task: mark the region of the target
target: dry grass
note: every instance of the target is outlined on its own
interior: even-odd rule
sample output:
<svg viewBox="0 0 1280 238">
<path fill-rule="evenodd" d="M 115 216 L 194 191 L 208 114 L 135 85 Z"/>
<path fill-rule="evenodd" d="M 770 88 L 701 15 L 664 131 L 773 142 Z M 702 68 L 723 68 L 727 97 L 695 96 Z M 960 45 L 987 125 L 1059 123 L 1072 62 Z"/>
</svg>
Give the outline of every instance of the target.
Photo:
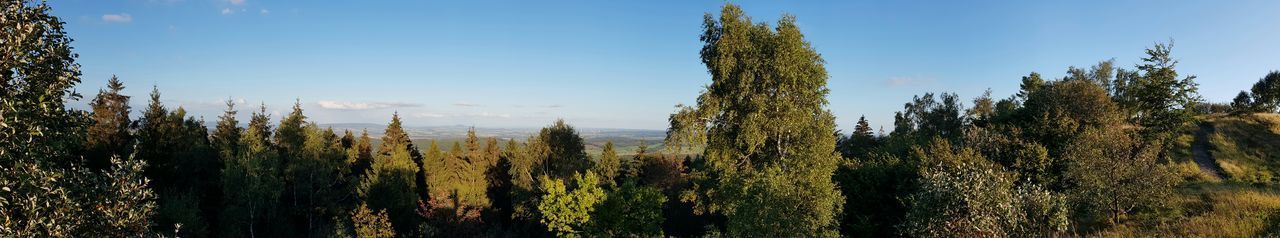
<svg viewBox="0 0 1280 238">
<path fill-rule="evenodd" d="M 1280 192 L 1272 188 L 1264 188 L 1232 183 L 1196 183 L 1196 184 L 1180 189 L 1178 195 L 1170 199 L 1178 215 L 1154 225 L 1148 226 L 1133 224 L 1124 224 L 1115 226 L 1091 235 L 1091 237 L 1273 237 L 1280 236 Z"/>
<path fill-rule="evenodd" d="M 1268 184 L 1277 185 L 1276 171 L 1280 171 L 1280 114 L 1253 114 L 1251 115 L 1217 117 L 1205 119 L 1214 125 L 1216 132 L 1208 137 L 1212 146 L 1211 152 L 1230 180 L 1249 183 Z"/>
</svg>

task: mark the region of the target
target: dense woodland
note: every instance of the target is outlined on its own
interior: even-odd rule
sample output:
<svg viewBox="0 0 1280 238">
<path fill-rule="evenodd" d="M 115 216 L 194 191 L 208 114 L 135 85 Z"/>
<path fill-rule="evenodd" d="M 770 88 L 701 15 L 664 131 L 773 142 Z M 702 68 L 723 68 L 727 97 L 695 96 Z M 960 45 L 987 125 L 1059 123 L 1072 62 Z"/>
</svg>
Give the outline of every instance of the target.
<svg viewBox="0 0 1280 238">
<path fill-rule="evenodd" d="M 1271 72 L 1228 104 L 1208 103 L 1198 96 L 1195 77 L 1177 70 L 1171 44 L 1157 44 L 1145 50 L 1140 64 L 1128 68 L 1107 60 L 1086 68 L 1068 67 L 1064 78 L 1043 78 L 1037 73 L 1009 78 L 1022 89 L 1015 95 L 997 99 L 990 92 L 968 101 L 948 92 L 924 93 L 905 103 L 889 132 L 874 132 L 867 121 L 835 118 L 827 107 L 828 77 L 821 55 L 805 39 L 791 15 L 772 24 L 754 21 L 733 4 L 705 17 L 700 54 L 711 80 L 693 105 L 681 105 L 671 116 L 664 149 L 623 156 L 611 142 L 598 154 L 588 154 L 573 125 L 557 120 L 524 140 L 501 140 L 470 135 L 464 142 L 414 144 L 393 114 L 381 138 L 370 138 L 368 131 L 334 131 L 309 120 L 299 102 L 281 121 L 271 121 L 266 107 L 230 103 L 213 128 L 178 107 L 162 105 L 160 90 L 152 90 L 147 108 L 129 108 L 133 95 L 121 95 L 125 80 L 114 79 L 95 95 L 83 96 L 72 89 L 81 79 L 71 39 L 45 4 L 11 0 L 3 2 L 0 78 L 0 237 L 154 236 L 207 237 L 446 237 L 721 237 L 1018 237 L 1179 235 L 1164 229 L 1191 222 L 1201 212 L 1175 201 L 1182 188 L 1204 182 L 1180 167 L 1185 152 L 1178 139 L 1204 115 L 1274 113 L 1280 103 L 1280 72 Z M 1280 235 L 1280 209 L 1264 211 L 1261 224 L 1241 236 Z M 1278 182 L 1269 174 L 1239 185 L 1273 195 Z M 837 121 L 856 122 L 856 130 L 847 134 L 836 130 Z M 90 100 L 91 111 L 68 108 L 68 101 Z M 248 122 L 236 121 L 239 114 L 253 115 Z"/>
</svg>

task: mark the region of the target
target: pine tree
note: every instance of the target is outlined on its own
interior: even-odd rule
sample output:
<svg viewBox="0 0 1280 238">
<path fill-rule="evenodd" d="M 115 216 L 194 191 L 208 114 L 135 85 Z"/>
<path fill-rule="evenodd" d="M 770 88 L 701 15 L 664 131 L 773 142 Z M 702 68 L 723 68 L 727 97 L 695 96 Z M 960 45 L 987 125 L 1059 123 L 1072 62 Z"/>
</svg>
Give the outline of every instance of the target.
<svg viewBox="0 0 1280 238">
<path fill-rule="evenodd" d="M 303 226 L 303 232 L 309 236 L 316 236 L 332 230 L 331 217 L 341 214 L 342 207 L 338 206 L 339 200 L 344 196 L 345 176 L 349 167 L 346 161 L 346 154 L 342 147 L 338 137 L 331 130 L 323 130 L 313 123 L 309 123 L 302 129 L 306 132 L 304 144 L 297 159 L 290 162 L 286 168 L 287 181 L 291 183 L 290 190 L 294 193 L 293 214 Z"/>
<path fill-rule="evenodd" d="M 86 158 L 88 168 L 106 168 L 111 156 L 123 156 L 131 154 L 132 138 L 129 132 L 130 119 L 129 114 L 130 108 L 128 104 L 129 96 L 122 95 L 121 92 L 125 87 L 114 74 L 108 82 L 108 90 L 100 90 L 97 96 L 91 103 L 93 123 L 88 130 L 86 149 Z"/>
<path fill-rule="evenodd" d="M 621 162 L 614 148 L 614 145 L 612 141 L 608 141 L 603 147 L 601 154 L 598 160 L 595 164 L 595 172 L 600 175 L 602 181 L 608 184 L 614 184 L 619 172 L 621 166 Z"/>
<path fill-rule="evenodd" d="M 358 192 L 361 199 L 374 209 L 384 209 L 388 212 L 389 218 L 399 234 L 410 234 L 418 223 L 414 212 L 419 199 L 417 175 L 421 166 L 414 163 L 407 136 L 400 127 L 399 117 L 396 115 L 386 130 L 387 132 L 383 139 L 380 152 L 373 156 L 372 163 L 358 187 Z"/>
<path fill-rule="evenodd" d="M 281 177 L 280 156 L 270 141 L 269 115 L 266 114 L 266 108 L 264 104 L 260 111 L 253 114 L 249 123 L 238 143 L 239 153 L 231 159 L 224 161 L 223 178 L 225 202 L 222 223 L 224 236 L 242 236 L 255 237 L 259 235 L 281 235 L 279 209 L 285 207 L 279 203 L 285 183 Z"/>
<path fill-rule="evenodd" d="M 214 132 L 211 136 L 211 141 L 213 145 L 219 153 L 221 160 L 229 160 L 238 154 L 238 142 L 243 129 L 239 127 L 239 123 L 236 117 L 237 112 L 235 109 L 235 102 L 229 99 L 225 102 L 227 107 L 223 115 L 220 116 Z"/>
<path fill-rule="evenodd" d="M 803 37 L 793 16 L 784 15 L 772 30 L 767 24 L 753 23 L 738 6 L 730 4 L 724 7 L 718 21 L 707 13 L 704 24 L 702 59 L 713 79 L 694 107 L 683 107 L 671 116 L 667 144 L 677 149 L 704 145 L 703 158 L 708 166 L 696 172 L 705 184 L 697 189 L 699 211 L 721 214 L 728 218 L 724 228 L 730 236 L 791 236 L 797 234 L 816 236 L 836 236 L 837 218 L 842 211 L 842 196 L 830 179 L 841 157 L 835 151 L 836 142 L 834 116 L 826 109 L 827 77 L 822 58 Z"/>
</svg>

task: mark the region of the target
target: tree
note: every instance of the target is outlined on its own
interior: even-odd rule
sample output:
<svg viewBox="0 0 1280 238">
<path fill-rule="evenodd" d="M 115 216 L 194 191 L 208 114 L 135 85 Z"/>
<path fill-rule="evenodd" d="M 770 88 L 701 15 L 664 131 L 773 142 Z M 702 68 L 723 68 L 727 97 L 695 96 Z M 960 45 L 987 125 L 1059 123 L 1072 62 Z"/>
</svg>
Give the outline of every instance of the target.
<svg viewBox="0 0 1280 238">
<path fill-rule="evenodd" d="M 594 236 L 607 237 L 663 237 L 662 225 L 664 221 L 662 207 L 668 198 L 657 188 L 637 185 L 633 182 L 625 182 L 617 189 L 607 194 L 607 198 L 599 205 L 588 226 L 588 232 Z"/>
<path fill-rule="evenodd" d="M 1084 209 L 1081 219 L 1090 222 L 1102 220 L 1109 224 L 1114 224 L 1123 220 L 1127 214 L 1143 209 L 1160 207 L 1172 192 L 1177 179 L 1176 175 L 1168 168 L 1158 164 L 1157 154 L 1160 149 L 1157 145 L 1142 140 L 1129 131 L 1106 128 L 1088 129 L 1077 138 L 1073 140 L 1064 157 L 1073 162 L 1067 171 L 1072 185 L 1069 191 L 1073 203 Z"/>
<path fill-rule="evenodd" d="M 237 127 L 239 123 L 236 118 L 237 111 L 235 109 L 235 103 L 230 99 L 226 101 L 227 108 L 224 112 L 224 114 L 220 116 L 214 131 L 210 139 L 213 146 L 218 151 L 221 161 L 229 160 L 238 154 L 238 142 L 242 132 L 242 128 Z"/>
<path fill-rule="evenodd" d="M 1015 95 L 1023 101 L 1027 100 L 1028 96 L 1043 87 L 1045 83 L 1040 74 L 1035 72 L 1031 72 L 1028 76 L 1021 77 L 1020 91 Z"/>
<path fill-rule="evenodd" d="M 1255 111 L 1262 112 L 1275 112 L 1280 104 L 1280 71 L 1272 71 L 1265 76 L 1252 86 L 1251 90 L 1253 98 L 1252 99 Z"/>
<path fill-rule="evenodd" d="M 818 236 L 836 236 L 837 218 L 841 212 L 842 196 L 830 179 L 841 157 L 835 152 L 834 117 L 826 109 L 827 77 L 822 58 L 803 37 L 793 16 L 784 15 L 773 30 L 766 24 L 754 24 L 737 5 L 728 4 L 723 9 L 718 20 L 707 14 L 704 21 L 702 60 L 711 75 L 712 82 L 699 97 L 697 106 L 683 106 L 671 116 L 666 143 L 677 150 L 694 146 L 704 146 L 703 158 L 708 166 L 698 172 L 702 182 L 686 200 L 698 201 L 700 211 L 724 215 L 727 219 L 724 229 L 732 236 L 788 236 L 798 234 Z"/>
<path fill-rule="evenodd" d="M 290 190 L 293 195 L 292 209 L 295 216 L 303 226 L 302 232 L 308 236 L 315 236 L 333 230 L 330 218 L 343 213 L 338 203 L 348 189 L 346 185 L 345 176 L 350 167 L 346 162 L 346 154 L 339 141 L 338 137 L 330 130 L 323 130 L 313 123 L 308 123 L 302 130 L 306 133 L 304 142 L 297 155 L 285 168 L 286 180 L 290 182 Z"/>
<path fill-rule="evenodd" d="M 841 136 L 837 143 L 839 151 L 844 158 L 853 158 L 862 155 L 877 144 L 877 140 L 864 115 L 860 117 L 856 123 L 854 132 L 847 137 Z"/>
<path fill-rule="evenodd" d="M 0 217 L 5 218 L 0 228 L 0 237 L 73 237 L 85 234 L 112 235 L 150 235 L 148 220 L 153 207 L 151 192 L 141 174 L 141 163 L 135 160 L 112 164 L 106 171 L 87 170 L 81 157 L 87 140 L 84 133 L 92 122 L 87 113 L 67 107 L 66 102 L 79 100 L 81 96 L 72 89 L 80 80 L 79 66 L 60 19 L 50 14 L 51 8 L 43 2 L 35 3 L 18 0 L 0 2 L 0 31 L 4 32 L 4 40 L 0 40 L 0 98 L 0 147 Z"/>
<path fill-rule="evenodd" d="M 590 158 L 585 151 L 585 146 L 582 137 L 578 135 L 576 129 L 566 123 L 562 119 L 558 119 L 551 125 L 541 129 L 536 138 L 536 143 L 529 143 L 529 152 L 534 156 L 536 163 L 541 165 L 543 173 L 549 174 L 554 178 L 564 179 L 573 174 L 585 171 L 591 165 Z"/>
<path fill-rule="evenodd" d="M 1237 113 L 1242 113 L 1251 112 L 1255 111 L 1255 104 L 1252 100 L 1250 93 L 1242 90 L 1237 95 L 1233 100 L 1231 104 L 1232 110 Z"/>
<path fill-rule="evenodd" d="M 934 137 L 953 138 L 959 136 L 964 126 L 964 118 L 960 112 L 964 110 L 957 95 L 953 93 L 940 93 L 939 101 L 935 99 L 934 94 L 927 93 L 922 96 L 915 96 L 912 101 L 905 104 L 903 111 L 896 114 L 894 135 L 921 140 L 928 140 Z"/>
<path fill-rule="evenodd" d="M 284 185 L 279 154 L 270 142 L 269 116 L 264 105 L 259 112 L 254 112 L 246 129 L 239 140 L 239 153 L 231 159 L 224 161 L 223 176 L 225 203 L 222 222 L 224 236 L 242 236 L 255 237 L 259 235 L 281 235 L 278 224 L 281 222 L 278 209 L 284 205 L 279 203 Z"/>
<path fill-rule="evenodd" d="M 96 181 L 103 190 L 97 192 L 105 195 L 103 200 L 94 201 L 92 206 L 95 219 L 90 220 L 90 227 L 78 234 L 94 234 L 106 237 L 125 237 L 151 233 L 150 229 L 153 224 L 151 218 L 155 215 L 156 203 L 156 196 L 148 186 L 148 179 L 143 176 L 143 168 L 147 165 L 141 160 L 122 160 L 117 157 L 110 158 L 111 169 L 104 176 L 96 177 L 101 179 Z"/>
<path fill-rule="evenodd" d="M 603 147 L 601 154 L 598 160 L 595 164 L 595 172 L 600 175 L 602 180 L 609 184 L 615 183 L 615 179 L 618 178 L 618 174 L 621 166 L 621 162 L 615 151 L 613 141 L 608 141 Z"/>
<path fill-rule="evenodd" d="M 490 158 L 490 152 L 481 146 L 481 142 L 473 127 L 468 132 L 464 147 L 456 142 L 447 155 L 440 156 L 434 141 L 429 151 L 425 169 L 429 169 L 427 176 L 430 198 L 422 215 L 447 234 L 464 235 L 473 235 L 480 230 L 483 223 L 481 211 L 486 209 L 491 205 L 488 194 L 488 183 L 486 173 L 491 166 L 491 162 L 497 158 Z"/>
<path fill-rule="evenodd" d="M 1006 175 L 1001 168 L 994 165 L 974 151 L 966 148 L 954 149 L 945 141 L 937 140 L 924 148 L 916 148 L 914 154 L 924 167 L 919 182 L 919 188 L 907 198 L 908 209 L 903 228 L 907 235 L 918 237 L 1052 237 L 1065 231 L 1068 226 L 1065 204 L 1037 186 L 1015 187 L 1013 176 Z"/>
<path fill-rule="evenodd" d="M 400 127 L 399 116 L 393 116 L 392 122 L 388 127 L 381 147 L 387 151 L 374 154 L 370 168 L 365 174 L 358 188 L 361 199 L 374 209 L 386 210 L 392 223 L 399 234 L 410 234 L 418 223 L 414 213 L 418 199 L 418 188 L 416 175 L 419 171 L 420 166 L 415 164 L 412 158 L 411 144 L 407 144 L 407 136 Z"/>
<path fill-rule="evenodd" d="M 973 100 L 974 106 L 966 112 L 967 116 L 972 120 L 976 122 L 984 122 L 995 116 L 995 103 L 991 97 L 991 90 L 987 89 L 984 94 L 978 97 Z"/>
<path fill-rule="evenodd" d="M 129 96 L 122 95 L 121 91 L 126 87 L 113 75 L 108 82 L 108 90 L 101 90 L 89 105 L 93 111 L 92 115 L 93 123 L 88 129 L 86 148 L 86 158 L 88 168 L 106 168 L 111 156 L 119 156 L 131 154 L 132 138 L 129 129 L 130 120 L 129 115 L 130 108 L 128 104 Z"/>
<path fill-rule="evenodd" d="M 1196 76 L 1189 76 L 1181 78 L 1175 68 L 1178 62 L 1170 56 L 1172 44 L 1159 43 L 1146 50 L 1148 57 L 1141 60 L 1145 63 L 1136 66 L 1142 74 L 1127 84 L 1128 91 L 1133 97 L 1133 101 L 1127 106 L 1137 113 L 1130 120 L 1144 127 L 1144 135 L 1149 136 L 1176 131 L 1178 127 L 1193 119 L 1194 113 L 1193 106 L 1201 100 L 1197 92 L 1197 84 L 1194 80 Z"/>
<path fill-rule="evenodd" d="M 572 190 L 562 180 L 543 175 L 539 181 L 543 194 L 538 205 L 538 209 L 542 217 L 540 221 L 547 227 L 548 231 L 555 233 L 558 237 L 579 237 L 588 223 L 597 205 L 606 199 L 604 191 L 599 186 L 600 181 L 592 171 L 584 174 L 576 173 L 572 175 Z"/>
<path fill-rule="evenodd" d="M 380 208 L 376 214 L 365 204 L 361 204 L 356 210 L 352 211 L 351 215 L 355 231 L 355 237 L 370 238 L 391 238 L 396 237 L 396 232 L 392 224 L 388 219 L 387 211 Z"/>
</svg>

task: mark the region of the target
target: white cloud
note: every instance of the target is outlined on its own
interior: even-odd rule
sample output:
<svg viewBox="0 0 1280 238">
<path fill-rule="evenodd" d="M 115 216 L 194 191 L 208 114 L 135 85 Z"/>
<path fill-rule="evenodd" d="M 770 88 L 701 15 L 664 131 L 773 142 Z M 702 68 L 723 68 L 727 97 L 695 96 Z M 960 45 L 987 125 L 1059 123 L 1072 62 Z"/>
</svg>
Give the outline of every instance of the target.
<svg viewBox="0 0 1280 238">
<path fill-rule="evenodd" d="M 321 100 L 316 103 L 321 107 L 325 109 L 348 110 L 364 110 L 388 108 L 399 107 L 420 107 L 422 104 L 390 102 L 369 102 L 365 103 L 345 102 Z"/>
<path fill-rule="evenodd" d="M 246 2 L 246 0 L 228 0 L 229 3 L 233 5 L 244 5 Z"/>
<path fill-rule="evenodd" d="M 223 8 L 225 9 L 221 10 L 221 14 L 226 15 L 232 14 L 235 12 L 229 8 Z"/>
<path fill-rule="evenodd" d="M 266 15 L 270 13 L 270 11 L 266 9 L 261 9 L 259 14 Z"/>
<path fill-rule="evenodd" d="M 126 13 L 122 13 L 120 14 L 108 14 L 102 15 L 101 20 L 108 23 L 128 23 L 132 21 L 131 15 Z"/>
</svg>

